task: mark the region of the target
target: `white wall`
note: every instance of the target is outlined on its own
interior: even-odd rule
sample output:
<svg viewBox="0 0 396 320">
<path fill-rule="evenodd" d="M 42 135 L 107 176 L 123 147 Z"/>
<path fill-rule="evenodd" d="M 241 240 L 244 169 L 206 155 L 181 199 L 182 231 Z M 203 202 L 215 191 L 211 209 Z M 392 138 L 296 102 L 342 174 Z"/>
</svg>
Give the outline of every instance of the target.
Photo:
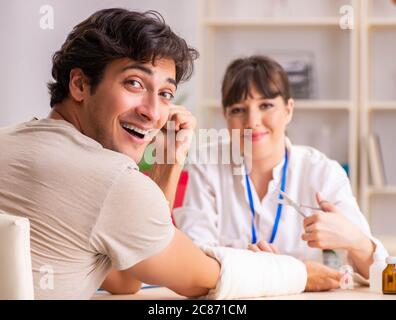
<svg viewBox="0 0 396 320">
<path fill-rule="evenodd" d="M 49 96 L 47 91 L 46 84 L 51 78 L 51 56 L 61 46 L 67 35 L 75 25 L 99 9 L 114 7 L 120 7 L 142 11 L 151 9 L 159 11 L 176 33 L 185 38 L 190 45 L 195 46 L 197 41 L 196 0 L 147 0 L 143 1 L 131 0 L 48 0 L 28 0 L 1 0 L 0 5 L 0 68 L 1 72 L 0 81 L 0 126 L 16 123 L 28 120 L 35 116 L 44 117 L 49 113 Z M 54 30 L 42 30 L 39 23 L 41 16 L 40 7 L 47 4 L 54 8 Z M 190 82 L 180 86 L 176 98 L 184 93 L 188 93 L 187 107 L 193 111 L 195 98 L 194 91 L 194 77 Z"/>
</svg>

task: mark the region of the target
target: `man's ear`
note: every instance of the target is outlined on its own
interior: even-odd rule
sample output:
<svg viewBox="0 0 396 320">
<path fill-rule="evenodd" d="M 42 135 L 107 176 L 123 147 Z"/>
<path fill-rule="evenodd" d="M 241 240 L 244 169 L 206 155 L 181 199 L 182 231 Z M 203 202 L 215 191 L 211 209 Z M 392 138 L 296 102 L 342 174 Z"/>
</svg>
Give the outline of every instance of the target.
<svg viewBox="0 0 396 320">
<path fill-rule="evenodd" d="M 294 100 L 290 98 L 286 106 L 287 113 L 287 117 L 286 124 L 289 124 L 291 122 L 293 115 L 295 104 Z"/>
<path fill-rule="evenodd" d="M 86 95 L 87 90 L 89 90 L 89 85 L 86 77 L 82 70 L 78 68 L 75 68 L 70 71 L 69 82 L 69 90 L 71 98 L 77 102 L 81 102 L 84 100 L 84 96 Z"/>
</svg>

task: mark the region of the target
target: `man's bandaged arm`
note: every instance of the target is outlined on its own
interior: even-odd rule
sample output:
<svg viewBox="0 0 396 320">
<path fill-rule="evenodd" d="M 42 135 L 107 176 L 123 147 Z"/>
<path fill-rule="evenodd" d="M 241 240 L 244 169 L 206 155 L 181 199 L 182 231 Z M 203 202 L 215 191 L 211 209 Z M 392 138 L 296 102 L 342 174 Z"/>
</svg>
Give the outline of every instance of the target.
<svg viewBox="0 0 396 320">
<path fill-rule="evenodd" d="M 215 289 L 210 290 L 206 298 L 211 299 L 222 299 L 249 298 L 265 296 L 273 296 L 293 294 L 297 294 L 303 292 L 305 288 L 307 280 L 307 271 L 304 263 L 290 256 L 280 255 L 264 252 L 254 252 L 247 250 L 222 247 L 214 247 L 202 246 L 201 249 L 209 256 L 214 258 L 220 263 L 221 267 L 220 277 Z"/>
</svg>

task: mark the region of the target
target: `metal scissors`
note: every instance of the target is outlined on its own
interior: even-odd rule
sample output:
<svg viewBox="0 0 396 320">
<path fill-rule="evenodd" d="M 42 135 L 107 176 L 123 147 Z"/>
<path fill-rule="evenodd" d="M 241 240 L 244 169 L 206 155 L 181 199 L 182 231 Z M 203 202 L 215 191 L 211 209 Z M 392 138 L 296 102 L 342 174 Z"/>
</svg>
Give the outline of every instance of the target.
<svg viewBox="0 0 396 320">
<path fill-rule="evenodd" d="M 279 199 L 279 203 L 289 206 L 293 207 L 297 212 L 305 218 L 307 217 L 307 215 L 304 211 L 303 209 L 305 208 L 313 210 L 322 211 L 324 211 L 319 207 L 315 207 L 297 203 L 297 202 L 290 198 L 286 193 L 281 190 L 279 190 L 281 195 L 282 195 L 283 199 Z"/>
<path fill-rule="evenodd" d="M 293 207 L 297 212 L 305 218 L 307 217 L 307 214 L 303 211 L 304 208 L 313 210 L 318 211 L 324 212 L 322 208 L 318 207 L 311 206 L 299 203 L 298 203 L 289 197 L 286 193 L 281 190 L 279 190 L 279 191 L 283 198 L 278 200 L 278 203 L 289 206 Z M 342 201 L 336 201 L 333 205 L 337 205 Z"/>
</svg>

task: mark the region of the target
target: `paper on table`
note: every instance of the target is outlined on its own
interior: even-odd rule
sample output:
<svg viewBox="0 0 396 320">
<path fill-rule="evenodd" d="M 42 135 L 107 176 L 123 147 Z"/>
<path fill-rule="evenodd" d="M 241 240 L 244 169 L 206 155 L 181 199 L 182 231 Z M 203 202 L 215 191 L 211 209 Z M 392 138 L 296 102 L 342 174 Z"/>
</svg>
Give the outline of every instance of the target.
<svg viewBox="0 0 396 320">
<path fill-rule="evenodd" d="M 358 273 L 356 272 L 354 272 L 353 276 L 353 280 L 357 283 L 358 283 L 362 285 L 368 286 L 369 285 L 369 281 L 370 280 L 366 279 Z"/>
</svg>

